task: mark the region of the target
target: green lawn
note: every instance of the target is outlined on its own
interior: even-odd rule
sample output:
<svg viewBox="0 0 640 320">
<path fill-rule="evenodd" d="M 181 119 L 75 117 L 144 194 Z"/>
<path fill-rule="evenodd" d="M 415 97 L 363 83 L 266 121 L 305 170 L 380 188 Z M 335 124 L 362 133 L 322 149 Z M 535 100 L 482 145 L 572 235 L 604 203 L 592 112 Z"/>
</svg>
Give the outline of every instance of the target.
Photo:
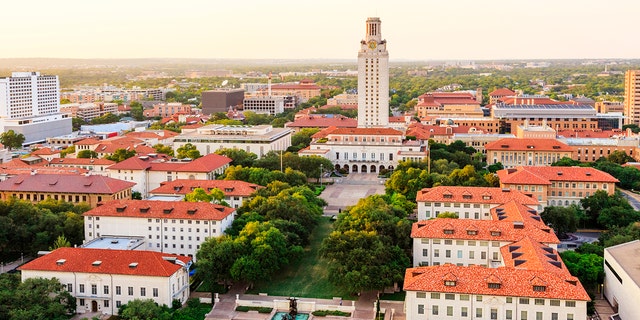
<svg viewBox="0 0 640 320">
<path fill-rule="evenodd" d="M 248 292 L 253 294 L 264 293 L 275 296 L 289 296 L 315 298 L 330 299 L 333 297 L 341 297 L 346 300 L 353 299 L 347 292 L 335 286 L 328 281 L 328 265 L 325 261 L 320 259 L 318 252 L 323 240 L 332 230 L 332 223 L 329 218 L 322 217 L 318 225 L 310 237 L 311 243 L 310 247 L 306 248 L 304 256 L 300 259 L 292 262 L 289 266 L 274 276 L 271 281 L 260 282 L 256 283 L 254 288 Z"/>
</svg>

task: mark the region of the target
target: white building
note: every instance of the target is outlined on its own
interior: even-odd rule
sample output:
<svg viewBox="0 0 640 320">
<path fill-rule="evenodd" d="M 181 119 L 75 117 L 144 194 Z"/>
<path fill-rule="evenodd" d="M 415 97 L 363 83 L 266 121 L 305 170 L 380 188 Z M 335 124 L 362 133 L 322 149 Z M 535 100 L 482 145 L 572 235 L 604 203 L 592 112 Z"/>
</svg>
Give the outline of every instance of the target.
<svg viewBox="0 0 640 320">
<path fill-rule="evenodd" d="M 187 256 L 194 258 L 197 251 L 202 243 L 210 237 L 221 236 L 226 229 L 232 224 L 236 210 L 231 208 L 206 202 L 201 202 L 134 200 L 113 200 L 105 203 L 83 214 L 84 220 L 85 240 L 90 241 L 105 236 L 128 236 L 145 237 L 148 250 Z"/>
<path fill-rule="evenodd" d="M 111 166 L 107 168 L 108 176 L 114 178 L 127 181 L 134 181 L 137 185 L 132 189 L 141 193 L 143 197 L 147 197 L 150 190 L 157 188 L 166 181 L 170 181 L 180 179 L 186 179 L 213 180 L 217 175 L 221 175 L 229 166 L 231 159 L 222 155 L 212 154 L 208 154 L 200 158 L 194 160 L 178 159 L 171 159 L 155 154 L 148 154 L 150 155 L 132 157 Z"/>
<path fill-rule="evenodd" d="M 254 97 L 246 98 L 243 101 L 243 111 L 252 111 L 256 113 L 261 114 L 276 115 L 284 112 L 285 104 L 285 97 L 281 96 L 258 96 Z"/>
<path fill-rule="evenodd" d="M 260 158 L 270 151 L 275 151 L 286 150 L 291 144 L 291 140 L 292 130 L 287 128 L 274 128 L 270 125 L 246 126 L 228 126 L 213 124 L 198 128 L 194 131 L 190 132 L 184 132 L 174 138 L 174 150 L 188 143 L 192 144 L 199 150 L 201 154 L 209 154 L 214 152 L 219 149 L 231 148 L 234 149 L 241 149 L 255 154 Z"/>
<path fill-rule="evenodd" d="M 388 65 L 389 55 L 386 49 L 386 41 L 381 38 L 381 18 L 371 17 L 366 20 L 366 32 L 365 39 L 361 41 L 361 48 L 358 54 L 358 127 L 364 128 L 373 127 L 388 127 L 389 123 L 389 67 Z"/>
<path fill-rule="evenodd" d="M 72 130 L 71 116 L 60 112 L 60 89 L 58 76 L 42 75 L 38 72 L 13 72 L 11 77 L 0 78 L 0 126 L 3 132 L 12 130 L 25 136 L 25 145 L 45 141 L 49 137 L 70 134 Z"/>
<path fill-rule="evenodd" d="M 611 247 L 605 248 L 604 255 L 604 269 L 605 273 L 604 282 L 604 295 L 613 308 L 618 314 L 618 319 L 624 320 L 633 319 L 640 319 L 640 309 L 637 304 L 640 300 L 640 240 L 636 240 Z"/>
<path fill-rule="evenodd" d="M 299 151 L 299 155 L 304 156 L 318 155 L 329 159 L 334 165 L 336 169 L 342 169 L 348 172 L 379 172 L 384 169 L 393 170 L 400 161 L 421 161 L 427 158 L 426 147 L 417 141 L 404 140 L 403 132 L 389 128 L 340 128 L 332 127 L 315 134 L 309 148 Z"/>
<path fill-rule="evenodd" d="M 460 219 L 491 220 L 491 209 L 507 203 L 513 201 L 526 206 L 532 209 L 537 209 L 538 205 L 538 201 L 516 190 L 485 187 L 440 186 L 432 188 L 425 188 L 419 191 L 416 196 L 418 215 L 418 220 L 425 220 L 436 217 L 441 213 L 450 212 L 457 214 Z"/>
<path fill-rule="evenodd" d="M 184 304 L 189 296 L 189 268 L 191 261 L 189 257 L 171 255 L 158 252 L 146 251 L 114 250 L 79 248 L 59 248 L 20 267 L 22 281 L 31 278 L 57 278 L 65 287 L 70 294 L 76 298 L 76 313 L 99 312 L 103 314 L 117 314 L 120 306 L 136 299 L 150 299 L 161 305 L 171 306 L 174 299 Z"/>
</svg>

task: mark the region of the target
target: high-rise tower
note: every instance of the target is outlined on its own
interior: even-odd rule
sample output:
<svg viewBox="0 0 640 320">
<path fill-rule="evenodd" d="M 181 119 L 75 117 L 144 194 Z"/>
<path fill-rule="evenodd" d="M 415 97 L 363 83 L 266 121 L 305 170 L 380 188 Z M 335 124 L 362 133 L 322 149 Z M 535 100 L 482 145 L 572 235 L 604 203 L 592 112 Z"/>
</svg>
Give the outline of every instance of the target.
<svg viewBox="0 0 640 320">
<path fill-rule="evenodd" d="M 624 108 L 625 124 L 635 124 L 640 125 L 640 70 L 627 70 L 625 74 L 625 83 L 624 104 Z"/>
<path fill-rule="evenodd" d="M 361 41 L 361 48 L 358 54 L 358 127 L 387 127 L 389 123 L 389 82 L 388 53 L 386 49 L 386 41 L 381 38 L 381 20 L 377 17 L 369 17 L 366 22 L 366 32 L 365 39 Z"/>
</svg>

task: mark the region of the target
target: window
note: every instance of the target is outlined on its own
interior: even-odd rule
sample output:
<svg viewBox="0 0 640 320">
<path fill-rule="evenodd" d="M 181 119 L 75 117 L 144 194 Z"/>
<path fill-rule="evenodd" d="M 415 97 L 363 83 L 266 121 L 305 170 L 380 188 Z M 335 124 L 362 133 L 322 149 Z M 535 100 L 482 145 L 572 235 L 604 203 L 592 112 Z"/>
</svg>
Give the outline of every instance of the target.
<svg viewBox="0 0 640 320">
<path fill-rule="evenodd" d="M 574 315 L 570 313 L 568 313 L 567 316 L 567 320 L 574 320 Z"/>
<path fill-rule="evenodd" d="M 469 251 L 469 259 L 474 259 L 474 251 Z"/>
<path fill-rule="evenodd" d="M 420 304 L 418 306 L 418 314 L 424 314 L 424 305 Z"/>
<path fill-rule="evenodd" d="M 109 306 L 109 300 L 104 300 L 104 307 L 108 308 Z"/>
<path fill-rule="evenodd" d="M 153 297 L 158 297 L 158 288 L 153 288 Z"/>
<path fill-rule="evenodd" d="M 423 257 L 424 256 L 428 256 L 428 249 L 423 249 L 422 252 Z"/>
<path fill-rule="evenodd" d="M 523 320 L 527 320 L 527 311 L 521 311 L 520 319 Z"/>
<path fill-rule="evenodd" d="M 546 286 L 533 286 L 533 291 L 542 292 L 546 291 Z"/>
<path fill-rule="evenodd" d="M 550 305 L 553 306 L 560 306 L 560 300 L 550 300 Z"/>
<path fill-rule="evenodd" d="M 431 293 L 430 296 L 431 299 L 440 299 L 440 293 Z"/>
<path fill-rule="evenodd" d="M 507 297 L 506 299 L 506 303 L 512 303 L 513 302 L 513 298 L 511 297 Z"/>
<path fill-rule="evenodd" d="M 122 304 L 121 301 L 117 300 L 119 301 L 116 301 L 116 307 L 119 308 L 120 308 Z"/>
<path fill-rule="evenodd" d="M 482 316 L 482 308 L 476 308 L 476 316 L 477 318 L 481 318 Z"/>
<path fill-rule="evenodd" d="M 551 316 L 551 320 L 558 320 L 558 313 L 552 313 Z"/>
<path fill-rule="evenodd" d="M 68 283 L 67 286 L 67 291 L 69 292 L 73 292 L 73 285 L 70 283 Z"/>
<path fill-rule="evenodd" d="M 446 309 L 447 316 L 453 316 L 453 306 L 447 306 Z"/>
<path fill-rule="evenodd" d="M 434 315 L 438 315 L 439 310 L 438 309 L 438 305 L 433 305 L 432 308 L 432 314 Z"/>
<path fill-rule="evenodd" d="M 146 297 L 146 289 L 145 287 L 141 287 L 140 290 L 140 295 L 144 297 L 145 295 Z"/>
<path fill-rule="evenodd" d="M 128 287 L 128 294 L 129 296 L 133 296 L 133 287 Z"/>
<path fill-rule="evenodd" d="M 506 310 L 505 313 L 505 319 L 508 320 L 512 320 L 513 318 L 513 311 L 511 310 Z"/>
<path fill-rule="evenodd" d="M 85 304 L 85 299 L 80 299 L 79 301 L 79 305 L 82 306 L 86 305 Z"/>
<path fill-rule="evenodd" d="M 543 299 L 535 299 L 534 302 L 535 305 L 545 305 L 545 300 Z"/>
<path fill-rule="evenodd" d="M 446 250 L 445 253 L 446 258 L 451 258 L 451 250 Z"/>
<path fill-rule="evenodd" d="M 483 298 L 481 295 L 477 295 L 479 296 L 476 296 L 476 301 L 478 302 L 482 302 Z"/>
<path fill-rule="evenodd" d="M 445 300 L 455 300 L 455 294 L 445 294 Z"/>
<path fill-rule="evenodd" d="M 85 292 L 85 288 L 84 284 L 80 284 L 79 287 L 79 291 L 80 293 L 84 293 Z"/>
<path fill-rule="evenodd" d="M 434 249 L 434 257 L 439 257 L 439 249 Z"/>
<path fill-rule="evenodd" d="M 452 281 L 450 280 L 448 281 L 444 281 L 444 285 L 447 286 L 456 286 L 456 281 Z"/>
<path fill-rule="evenodd" d="M 461 294 L 459 297 L 461 301 L 469 301 L 469 295 L 467 294 Z"/>
<path fill-rule="evenodd" d="M 490 311 L 490 319 L 493 320 L 497 320 L 497 313 L 498 313 L 497 309 L 493 308 Z"/>
<path fill-rule="evenodd" d="M 461 317 L 468 317 L 468 308 L 466 307 L 461 307 Z"/>
<path fill-rule="evenodd" d="M 121 295 L 121 288 L 120 286 L 116 286 L 116 295 Z"/>
<path fill-rule="evenodd" d="M 109 294 L 109 286 L 106 286 L 106 284 L 103 288 L 103 293 L 105 294 Z"/>
<path fill-rule="evenodd" d="M 519 301 L 520 304 L 529 304 L 529 299 L 527 298 L 520 298 Z"/>
<path fill-rule="evenodd" d="M 574 301 L 566 301 L 565 304 L 566 307 L 574 307 L 576 306 L 576 302 Z"/>
<path fill-rule="evenodd" d="M 542 315 L 543 317 L 543 313 L 541 312 L 536 312 L 536 320 L 543 320 Z"/>
</svg>

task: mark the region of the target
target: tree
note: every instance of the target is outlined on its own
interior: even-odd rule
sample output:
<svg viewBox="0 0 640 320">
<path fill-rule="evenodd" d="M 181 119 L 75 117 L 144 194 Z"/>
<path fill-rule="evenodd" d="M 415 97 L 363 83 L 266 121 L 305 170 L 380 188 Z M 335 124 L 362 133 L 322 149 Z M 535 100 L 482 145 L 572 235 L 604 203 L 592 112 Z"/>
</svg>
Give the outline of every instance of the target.
<svg viewBox="0 0 640 320">
<path fill-rule="evenodd" d="M 615 226 L 621 227 L 626 226 L 634 222 L 640 221 L 640 212 L 633 209 L 633 208 L 622 206 L 613 206 L 611 207 L 603 208 L 600 213 L 597 219 L 598 224 L 605 227 L 609 229 Z"/>
<path fill-rule="evenodd" d="M 21 148 L 25 140 L 25 136 L 21 133 L 17 133 L 13 130 L 9 130 L 0 134 L 0 143 L 1 143 L 10 151 L 17 148 Z"/>
<path fill-rule="evenodd" d="M 77 157 L 78 158 L 98 158 L 98 153 L 92 150 L 82 150 L 78 152 Z"/>
<path fill-rule="evenodd" d="M 51 247 L 48 249 L 52 251 L 54 250 L 63 247 L 71 247 L 71 243 L 62 235 L 57 237 L 55 242 L 53 243 L 52 247 Z"/>
<path fill-rule="evenodd" d="M 157 153 L 162 154 L 164 154 L 172 157 L 174 156 L 174 152 L 172 148 L 170 146 L 166 146 L 162 144 L 157 144 L 153 146 L 153 147 Z"/>
<path fill-rule="evenodd" d="M 288 151 L 296 152 L 304 148 L 309 146 L 311 141 L 311 136 L 320 131 L 316 128 L 305 128 L 294 134 L 291 138 L 291 146 Z"/>
<path fill-rule="evenodd" d="M 72 120 L 72 130 L 74 131 L 78 131 L 80 130 L 82 125 L 86 125 L 87 123 L 84 119 L 76 117 L 73 117 Z"/>
<path fill-rule="evenodd" d="M 129 150 L 120 148 L 121 149 L 117 149 L 110 155 L 105 156 L 105 159 L 112 160 L 110 161 L 120 162 L 136 155 L 136 151 L 132 149 L 133 150 Z"/>
<path fill-rule="evenodd" d="M 142 200 L 142 196 L 141 192 L 137 191 L 132 191 L 132 196 L 131 194 L 132 199 L 138 200 Z"/>
<path fill-rule="evenodd" d="M 131 112 L 131 116 L 137 121 L 142 121 L 145 119 L 143 107 L 141 103 L 136 101 L 135 101 L 130 104 Z"/>
<path fill-rule="evenodd" d="M 191 192 L 187 194 L 186 193 L 184 200 L 188 202 L 211 202 L 214 198 L 209 194 L 202 188 L 196 188 Z"/>
<path fill-rule="evenodd" d="M 239 165 L 245 167 L 249 167 L 253 166 L 254 161 L 257 159 L 257 155 L 253 153 L 246 151 L 242 149 L 230 148 L 225 148 L 223 149 L 219 149 L 215 151 L 216 154 L 225 156 L 232 159 L 231 165 Z"/>
<path fill-rule="evenodd" d="M 200 158 L 201 156 L 200 152 L 197 150 L 196 146 L 190 143 L 187 143 L 177 149 L 177 158 L 182 159 L 186 158 L 195 159 Z"/>
<path fill-rule="evenodd" d="M 593 194 L 580 200 L 581 205 L 585 211 L 586 223 L 590 226 L 601 226 L 599 222 L 611 221 L 607 218 L 599 221 L 599 217 L 602 211 L 607 208 L 620 207 L 624 209 L 632 209 L 631 205 L 629 204 L 627 200 L 623 198 L 619 192 L 609 196 L 607 192 L 603 190 L 598 190 Z M 612 213 L 615 211 L 611 211 L 608 213 Z"/>
<path fill-rule="evenodd" d="M 609 161 L 618 164 L 624 164 L 628 162 L 632 162 L 636 160 L 635 159 L 627 154 L 623 151 L 619 150 L 617 150 L 613 152 L 607 157 L 608 162 Z"/>
<path fill-rule="evenodd" d="M 446 218 L 457 219 L 459 218 L 457 213 L 453 212 L 446 211 L 439 214 L 438 214 L 436 218 Z"/>
<path fill-rule="evenodd" d="M 489 165 L 487 168 L 488 171 L 492 173 L 494 173 L 500 170 L 504 169 L 504 168 L 501 162 L 497 162 L 497 163 Z"/>
<path fill-rule="evenodd" d="M 75 313 L 76 304 L 75 299 L 56 278 L 49 279 L 43 278 L 30 278 L 18 285 L 13 294 L 12 304 L 9 313 L 11 319 L 67 319 L 69 314 Z"/>
<path fill-rule="evenodd" d="M 563 239 L 567 237 L 567 233 L 574 232 L 577 230 L 578 217 L 580 209 L 577 206 L 573 205 L 568 207 L 547 206 L 540 215 L 543 221 L 548 225 L 554 229 L 559 238 Z"/>
<path fill-rule="evenodd" d="M 99 117 L 94 118 L 89 122 L 92 124 L 101 124 L 114 123 L 119 121 L 120 119 L 118 116 L 111 113 L 107 113 Z"/>
<path fill-rule="evenodd" d="M 75 153 L 75 145 L 72 145 L 64 149 L 60 152 L 60 156 L 61 158 L 65 158 L 67 154 Z"/>
<path fill-rule="evenodd" d="M 123 305 L 119 309 L 119 318 L 127 320 L 136 320 L 149 319 L 166 320 L 171 319 L 170 309 L 166 306 L 160 306 L 151 299 L 134 299 Z"/>
<path fill-rule="evenodd" d="M 561 258 L 572 275 L 576 276 L 585 287 L 590 289 L 594 289 L 598 287 L 598 285 L 603 283 L 604 275 L 604 258 L 596 254 L 582 254 L 569 250 L 568 250 L 560 253 Z"/>
<path fill-rule="evenodd" d="M 581 164 L 581 162 L 576 160 L 574 160 L 568 157 L 564 157 L 554 163 L 551 164 L 551 166 L 567 166 L 565 167 L 573 166 L 577 166 Z"/>
</svg>

